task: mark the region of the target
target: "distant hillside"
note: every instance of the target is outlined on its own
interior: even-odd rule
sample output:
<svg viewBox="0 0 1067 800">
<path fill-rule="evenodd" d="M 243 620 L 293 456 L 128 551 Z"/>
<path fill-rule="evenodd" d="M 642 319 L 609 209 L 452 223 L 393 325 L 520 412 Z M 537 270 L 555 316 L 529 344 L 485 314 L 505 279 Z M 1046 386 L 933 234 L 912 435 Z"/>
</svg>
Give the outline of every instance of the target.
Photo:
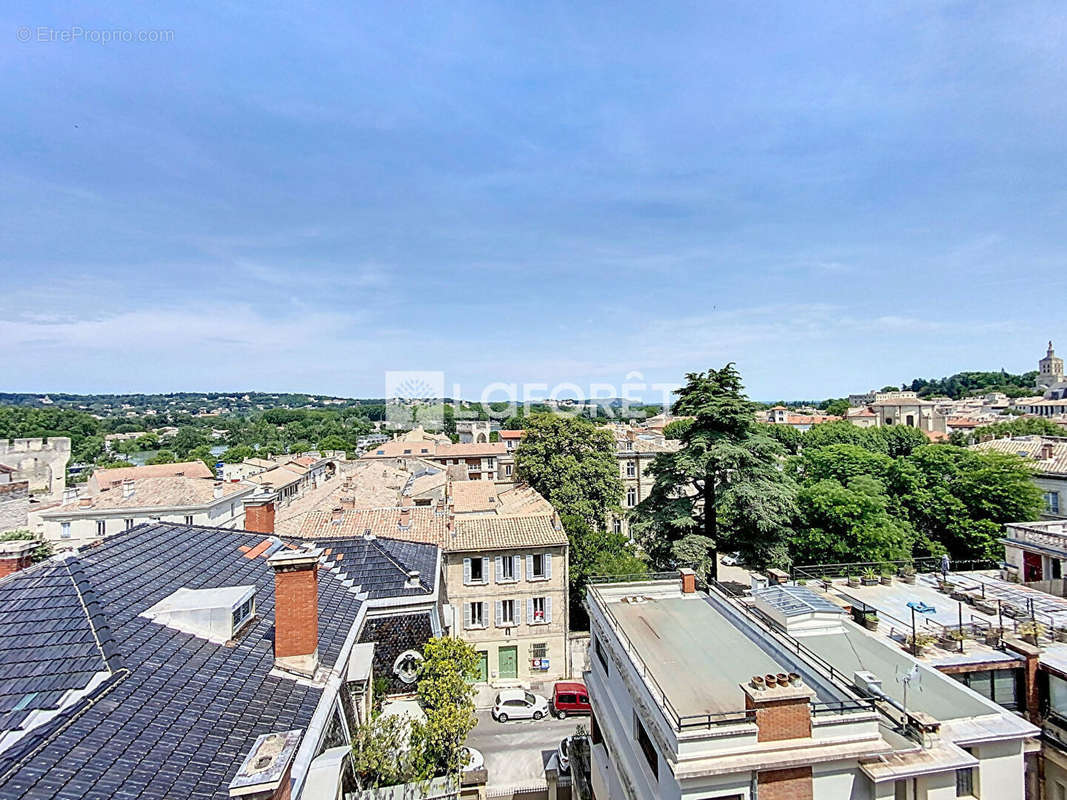
<svg viewBox="0 0 1067 800">
<path fill-rule="evenodd" d="M 900 389 L 915 391 L 922 397 L 947 396 L 955 399 L 995 392 L 1001 392 L 1011 397 L 1019 397 L 1033 394 L 1038 372 L 1032 371 L 1020 374 L 1013 374 L 1003 370 L 996 372 L 969 371 L 957 373 L 948 377 L 933 379 L 916 378 L 909 384 L 903 384 Z"/>
</svg>

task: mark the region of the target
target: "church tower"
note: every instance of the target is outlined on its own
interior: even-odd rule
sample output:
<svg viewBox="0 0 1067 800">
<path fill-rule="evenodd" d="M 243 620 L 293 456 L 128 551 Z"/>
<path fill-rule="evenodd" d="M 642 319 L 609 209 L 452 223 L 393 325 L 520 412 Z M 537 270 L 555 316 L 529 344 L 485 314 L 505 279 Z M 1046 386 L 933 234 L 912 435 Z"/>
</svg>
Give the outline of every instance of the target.
<svg viewBox="0 0 1067 800">
<path fill-rule="evenodd" d="M 1064 360 L 1055 355 L 1052 342 L 1050 340 L 1046 357 L 1039 361 L 1038 389 L 1043 390 L 1064 382 Z"/>
</svg>

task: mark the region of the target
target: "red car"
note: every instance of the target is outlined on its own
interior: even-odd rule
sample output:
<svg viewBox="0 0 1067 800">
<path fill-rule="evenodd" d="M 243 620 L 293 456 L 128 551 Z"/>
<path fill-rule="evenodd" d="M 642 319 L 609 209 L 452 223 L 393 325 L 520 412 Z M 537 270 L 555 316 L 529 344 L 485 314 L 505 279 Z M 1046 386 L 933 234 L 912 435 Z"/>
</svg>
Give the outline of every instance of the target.
<svg viewBox="0 0 1067 800">
<path fill-rule="evenodd" d="M 584 684 L 577 682 L 557 682 L 554 687 L 551 706 L 552 712 L 557 718 L 562 719 L 569 714 L 587 714 L 592 713 L 587 690 Z"/>
</svg>

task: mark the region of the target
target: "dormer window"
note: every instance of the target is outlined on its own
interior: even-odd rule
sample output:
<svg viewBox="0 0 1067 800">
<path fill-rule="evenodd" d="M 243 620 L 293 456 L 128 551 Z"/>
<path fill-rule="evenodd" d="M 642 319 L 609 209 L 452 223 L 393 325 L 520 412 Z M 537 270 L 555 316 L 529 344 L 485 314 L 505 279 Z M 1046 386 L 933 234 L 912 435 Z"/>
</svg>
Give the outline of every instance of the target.
<svg viewBox="0 0 1067 800">
<path fill-rule="evenodd" d="M 254 613 L 254 596 L 248 599 L 232 612 L 232 630 L 234 635 L 251 619 Z"/>
</svg>

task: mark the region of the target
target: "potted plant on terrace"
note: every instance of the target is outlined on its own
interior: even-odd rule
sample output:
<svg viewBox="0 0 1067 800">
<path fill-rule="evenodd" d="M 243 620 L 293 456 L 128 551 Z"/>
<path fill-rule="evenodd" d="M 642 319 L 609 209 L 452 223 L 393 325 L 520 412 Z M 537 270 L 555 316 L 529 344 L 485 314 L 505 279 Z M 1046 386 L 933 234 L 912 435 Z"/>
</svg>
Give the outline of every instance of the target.
<svg viewBox="0 0 1067 800">
<path fill-rule="evenodd" d="M 966 635 L 963 630 L 956 628 L 944 628 L 940 634 L 939 643 L 943 648 L 953 650 L 957 649 L 960 642 L 966 640 Z"/>
<path fill-rule="evenodd" d="M 884 585 L 892 585 L 893 574 L 893 570 L 891 566 L 885 566 L 882 571 L 880 578 L 880 582 Z"/>
<path fill-rule="evenodd" d="M 857 575 L 853 575 L 849 574 L 847 578 L 847 582 L 848 586 L 852 588 L 858 588 L 861 584 L 860 577 Z"/>
<path fill-rule="evenodd" d="M 906 649 L 910 652 L 915 652 L 916 655 L 920 656 L 926 653 L 929 647 L 934 642 L 934 637 L 926 633 L 919 632 L 914 636 L 908 635 L 905 641 Z"/>
<path fill-rule="evenodd" d="M 878 629 L 879 621 L 877 614 L 873 611 L 869 611 L 864 614 L 862 623 L 865 628 L 870 631 L 875 631 Z"/>
<path fill-rule="evenodd" d="M 879 580 L 878 572 L 872 567 L 868 567 L 863 571 L 862 583 L 864 586 L 868 586 L 877 584 Z"/>
<path fill-rule="evenodd" d="M 994 647 L 999 646 L 1003 635 L 1003 630 L 998 627 L 989 627 L 984 634 L 984 643 L 989 646 Z"/>
<path fill-rule="evenodd" d="M 914 567 L 907 565 L 901 568 L 899 572 L 901 580 L 905 583 L 914 585 L 916 582 L 916 573 Z"/>
<path fill-rule="evenodd" d="M 1045 634 L 1046 628 L 1043 624 L 1034 620 L 1028 620 L 1019 624 L 1017 631 L 1023 639 L 1023 640 L 1032 645 L 1037 645 L 1040 638 Z"/>
</svg>

